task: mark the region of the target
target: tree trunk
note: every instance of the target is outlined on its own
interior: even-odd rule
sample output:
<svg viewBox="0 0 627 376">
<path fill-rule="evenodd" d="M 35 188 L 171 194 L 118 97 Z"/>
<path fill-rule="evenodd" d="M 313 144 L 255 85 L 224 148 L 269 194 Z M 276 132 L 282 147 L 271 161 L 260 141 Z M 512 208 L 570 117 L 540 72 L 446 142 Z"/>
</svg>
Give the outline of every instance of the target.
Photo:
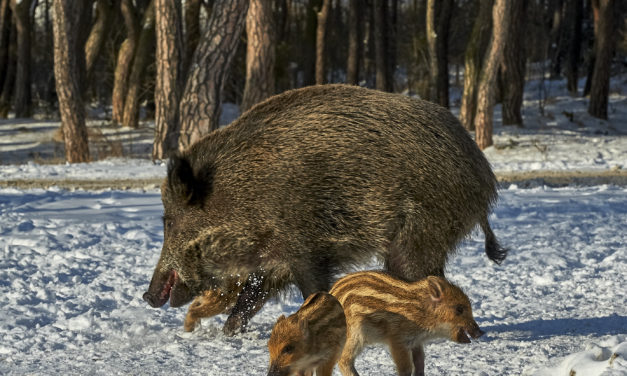
<svg viewBox="0 0 627 376">
<path fill-rule="evenodd" d="M 80 68 L 77 54 L 79 50 L 77 46 L 78 38 L 77 28 L 84 3 L 80 0 L 54 0 L 53 4 L 54 10 L 53 24 L 54 44 L 54 67 L 57 93 L 58 97 L 65 145 L 66 160 L 71 163 L 87 162 L 90 158 L 89 153 L 87 133 L 85 122 L 85 111 L 82 100 L 80 85 L 78 81 Z"/>
<path fill-rule="evenodd" d="M 272 3 L 265 0 L 251 0 L 248 11 L 246 22 L 247 42 L 246 65 L 246 80 L 241 107 L 241 112 L 248 110 L 255 104 L 265 99 L 274 94 L 274 87 L 275 45 L 274 19 L 272 11 Z"/>
<path fill-rule="evenodd" d="M 578 91 L 578 69 L 581 51 L 582 37 L 583 7 L 583 0 L 568 0 L 568 12 L 569 28 L 567 33 L 569 37 L 568 50 L 566 64 L 566 68 L 567 84 L 568 90 L 572 96 L 576 96 Z"/>
<path fill-rule="evenodd" d="M 526 20 L 527 0 L 511 0 L 511 13 L 508 37 L 505 42 L 503 62 L 501 65 L 501 75 L 503 86 L 503 102 L 502 113 L 503 125 L 515 125 L 521 127 L 523 126 L 522 116 L 521 111 L 523 99 L 523 92 L 525 80 L 526 57 L 525 48 L 525 26 Z"/>
<path fill-rule="evenodd" d="M 565 34 L 565 25 L 567 21 L 565 18 L 565 0 L 553 0 L 551 5 L 553 6 L 552 12 L 553 12 L 551 32 L 550 33 L 550 38 L 551 42 L 550 47 L 551 52 L 550 54 L 551 60 L 550 75 L 551 79 L 558 79 L 561 74 L 561 68 L 565 50 L 564 46 Z"/>
<path fill-rule="evenodd" d="M 307 86 L 315 84 L 315 69 L 317 32 L 317 10 L 321 8 L 322 0 L 309 0 L 307 4 L 304 37 L 304 42 L 301 50 L 303 65 L 303 85 Z"/>
<path fill-rule="evenodd" d="M 10 29 L 10 33 L 8 37 L 9 40 L 7 48 L 7 59 L 6 78 L 4 81 L 2 88 L 2 92 L 0 95 L 0 118 L 8 118 L 8 113 L 11 107 L 11 100 L 13 96 L 17 66 L 17 32 L 15 24 L 11 23 L 9 27 Z"/>
<path fill-rule="evenodd" d="M 179 113 L 178 108 L 182 92 L 183 78 L 183 62 L 184 58 L 183 43 L 182 14 L 180 3 L 169 0 L 155 0 L 156 58 L 156 66 L 157 72 L 156 76 L 155 99 L 156 114 L 155 119 L 155 136 L 152 154 L 153 160 L 167 158 L 171 153 L 176 152 L 178 144 L 178 135 L 180 130 L 178 120 Z"/>
<path fill-rule="evenodd" d="M 358 85 L 359 81 L 359 68 L 362 51 L 363 37 L 362 38 L 363 12 L 359 0 L 350 0 L 349 5 L 348 23 L 349 31 L 347 67 L 347 83 L 354 85 Z"/>
<path fill-rule="evenodd" d="M 180 116 L 181 132 L 179 140 L 179 149 L 186 148 L 211 131 L 219 128 L 219 117 L 221 105 L 221 94 L 239 39 L 244 27 L 248 5 L 248 0 L 234 0 L 226 2 L 216 2 L 213 8 L 209 24 L 198 46 L 189 72 L 180 106 Z"/>
<path fill-rule="evenodd" d="M 154 50 L 155 40 L 155 17 L 154 0 L 153 0 L 145 12 L 141 31 L 134 54 L 132 67 L 129 78 L 127 91 L 124 106 L 124 112 L 122 125 L 131 128 L 138 128 L 139 124 L 139 109 L 141 97 L 141 90 L 144 78 L 146 68 L 151 60 L 151 54 Z"/>
<path fill-rule="evenodd" d="M 431 79 L 431 87 L 429 100 L 448 108 L 448 36 L 452 10 L 452 0 L 428 0 L 427 4 L 426 23 L 426 31 L 429 50 L 429 55 Z"/>
<path fill-rule="evenodd" d="M 479 77 L 482 68 L 483 58 L 490 40 L 491 30 L 491 13 L 493 5 L 493 0 L 480 0 L 480 6 L 479 13 L 475 21 L 465 54 L 464 86 L 460 111 L 460 121 L 465 128 L 470 131 L 474 130 L 474 121 L 476 110 L 477 93 Z"/>
<path fill-rule="evenodd" d="M 23 0 L 18 2 L 17 0 L 10 0 L 17 31 L 17 68 L 15 86 L 14 106 L 15 114 L 17 118 L 29 117 L 31 113 L 31 107 L 32 103 L 31 96 L 31 31 L 30 12 L 31 0 Z"/>
<path fill-rule="evenodd" d="M 183 74 L 185 75 L 188 70 L 194 54 L 200 39 L 200 12 L 201 0 L 186 0 L 184 6 L 185 28 L 185 56 Z"/>
<path fill-rule="evenodd" d="M 387 59 L 386 32 L 387 6 L 387 0 L 374 0 L 374 7 L 373 11 L 374 15 L 374 34 L 375 56 L 376 78 L 376 90 L 386 91 L 388 90 L 387 73 Z"/>
<path fill-rule="evenodd" d="M 5 80 L 8 67 L 9 46 L 10 40 L 9 38 L 11 29 L 11 11 L 9 5 L 9 0 L 0 0 L 0 88 L 2 88 Z"/>
<path fill-rule="evenodd" d="M 493 144 L 492 138 L 493 120 L 493 109 L 495 102 L 495 91 L 497 80 L 496 80 L 499 67 L 503 57 L 503 51 L 505 42 L 508 36 L 510 20 L 510 0 L 495 0 L 492 14 L 493 22 L 493 31 L 489 49 L 480 74 L 479 89 L 477 97 L 477 111 L 475 119 L 476 141 L 480 149 L 484 149 Z"/>
<path fill-rule="evenodd" d="M 617 9 L 615 0 L 593 0 L 593 2 L 597 2 L 599 11 L 598 24 L 595 28 L 595 40 L 594 45 L 596 57 L 590 92 L 590 100 L 588 110 L 589 114 L 598 118 L 607 120 L 608 116 L 607 112 L 611 65 L 612 55 L 613 55 L 616 30 L 615 29 L 615 17 Z"/>
<path fill-rule="evenodd" d="M 330 0 L 323 0 L 323 4 L 321 9 L 317 14 L 316 50 L 316 59 L 315 78 L 316 84 L 320 85 L 326 83 L 325 70 L 325 60 L 326 58 L 325 49 L 327 29 L 327 23 L 330 5 Z"/>
<path fill-rule="evenodd" d="M 86 66 L 85 70 L 86 82 L 84 86 L 88 86 L 90 82 L 95 64 L 101 53 L 103 45 L 107 39 L 116 10 L 119 5 L 119 0 L 98 0 L 96 9 L 97 13 L 97 16 L 90 33 L 85 46 L 85 54 Z"/>
<path fill-rule="evenodd" d="M 134 54 L 139 36 L 139 26 L 138 17 L 131 0 L 121 0 L 121 11 L 127 33 L 127 36 L 121 45 L 118 53 L 114 75 L 114 79 L 112 99 L 112 120 L 118 124 L 122 124 L 124 112 L 124 107 L 128 85 Z"/>
<path fill-rule="evenodd" d="M 600 14 L 600 6 L 599 1 L 595 0 L 591 0 L 586 4 L 589 4 L 591 8 L 592 12 L 592 20 L 594 31 L 594 40 L 593 45 L 591 49 L 587 69 L 587 76 L 584 88 L 583 95 L 584 97 L 589 95 L 591 90 L 593 75 L 595 70 L 596 56 L 596 44 Z"/>
</svg>

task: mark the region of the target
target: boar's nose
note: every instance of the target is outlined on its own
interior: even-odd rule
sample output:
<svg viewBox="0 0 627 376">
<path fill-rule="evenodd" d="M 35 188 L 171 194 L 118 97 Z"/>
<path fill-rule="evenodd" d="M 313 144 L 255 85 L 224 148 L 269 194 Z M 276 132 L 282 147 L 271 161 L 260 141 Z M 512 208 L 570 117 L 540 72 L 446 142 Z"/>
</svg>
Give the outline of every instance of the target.
<svg viewBox="0 0 627 376">
<path fill-rule="evenodd" d="M 287 374 L 286 370 L 282 370 L 280 366 L 277 364 L 271 364 L 270 368 L 268 372 L 267 376 L 282 376 L 287 375 Z"/>
<path fill-rule="evenodd" d="M 153 295 L 148 292 L 145 292 L 142 297 L 144 301 L 146 301 L 151 307 L 156 308 L 160 307 L 159 303 L 159 299 Z"/>
<path fill-rule="evenodd" d="M 484 335 L 486 333 L 480 329 L 476 324 L 468 333 L 469 333 L 471 337 L 475 339 L 480 337 Z"/>
</svg>

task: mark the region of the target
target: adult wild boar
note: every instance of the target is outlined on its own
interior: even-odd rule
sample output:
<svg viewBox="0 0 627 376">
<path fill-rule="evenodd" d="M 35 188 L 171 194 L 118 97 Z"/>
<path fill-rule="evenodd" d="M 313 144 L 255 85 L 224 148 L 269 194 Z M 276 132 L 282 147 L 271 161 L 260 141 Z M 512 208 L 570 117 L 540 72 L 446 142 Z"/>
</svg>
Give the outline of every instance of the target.
<svg viewBox="0 0 627 376">
<path fill-rule="evenodd" d="M 449 111 L 432 103 L 403 96 L 346 85 L 324 85 L 288 91 L 258 104 L 231 124 L 208 135 L 180 154 L 171 158 L 162 191 L 164 210 L 164 242 L 162 252 L 144 299 L 153 307 L 160 307 L 169 300 L 172 307 L 182 306 L 207 289 L 226 286 L 234 278 L 248 278 L 225 325 L 224 331 L 230 335 L 243 328 L 268 297 L 294 283 L 305 297 L 319 290 L 328 291 L 336 273 L 368 262 L 374 257 L 380 259 L 391 274 L 406 281 L 415 281 L 430 275 L 443 275 L 446 262 L 458 244 L 477 224 L 485 234 L 485 249 L 489 258 L 499 264 L 507 253 L 498 243 L 488 223 L 488 215 L 497 197 L 495 177 L 487 160 L 466 131 Z"/>
</svg>

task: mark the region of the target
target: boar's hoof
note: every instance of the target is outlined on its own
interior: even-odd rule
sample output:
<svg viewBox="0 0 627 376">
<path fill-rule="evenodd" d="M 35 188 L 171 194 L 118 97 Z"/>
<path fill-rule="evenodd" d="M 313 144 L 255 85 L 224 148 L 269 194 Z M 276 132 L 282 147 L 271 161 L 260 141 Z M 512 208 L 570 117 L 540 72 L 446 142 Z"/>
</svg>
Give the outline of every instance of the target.
<svg viewBox="0 0 627 376">
<path fill-rule="evenodd" d="M 237 316 L 230 316 L 227 320 L 223 328 L 223 333 L 227 336 L 233 336 L 240 333 L 244 331 L 245 327 L 245 322 L 241 317 Z"/>
</svg>

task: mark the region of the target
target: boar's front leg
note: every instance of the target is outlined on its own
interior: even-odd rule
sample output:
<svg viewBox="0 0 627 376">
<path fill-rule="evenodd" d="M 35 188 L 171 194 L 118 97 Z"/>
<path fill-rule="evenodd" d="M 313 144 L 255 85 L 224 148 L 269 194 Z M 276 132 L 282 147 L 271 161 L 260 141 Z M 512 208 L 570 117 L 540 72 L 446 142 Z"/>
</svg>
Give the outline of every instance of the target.
<svg viewBox="0 0 627 376">
<path fill-rule="evenodd" d="M 263 307 L 269 296 L 269 292 L 264 290 L 265 280 L 266 276 L 256 273 L 252 273 L 248 277 L 242 290 L 223 328 L 224 335 L 231 336 L 243 331 L 251 318 Z"/>
</svg>

